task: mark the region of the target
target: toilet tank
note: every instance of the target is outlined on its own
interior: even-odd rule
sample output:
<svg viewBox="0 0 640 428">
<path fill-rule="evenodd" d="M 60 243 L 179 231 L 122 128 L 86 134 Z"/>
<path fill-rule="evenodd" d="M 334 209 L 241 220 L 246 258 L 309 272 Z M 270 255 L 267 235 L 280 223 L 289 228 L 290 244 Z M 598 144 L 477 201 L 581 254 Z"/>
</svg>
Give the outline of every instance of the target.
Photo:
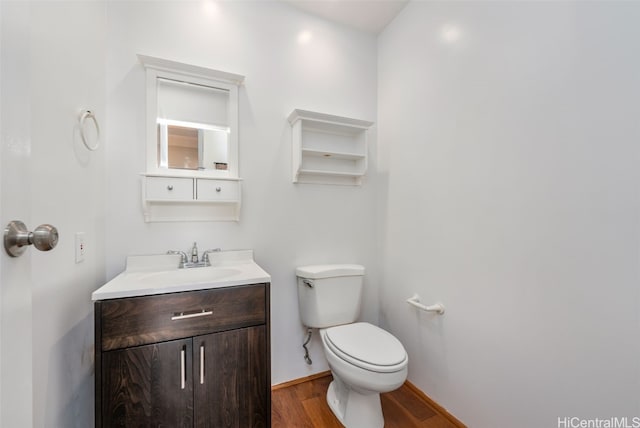
<svg viewBox="0 0 640 428">
<path fill-rule="evenodd" d="M 355 322 L 359 315 L 364 271 L 364 266 L 349 264 L 338 264 L 334 265 L 316 265 L 300 267 L 296 269 L 300 316 L 303 324 L 308 327 L 317 328 L 322 328 Z"/>
</svg>

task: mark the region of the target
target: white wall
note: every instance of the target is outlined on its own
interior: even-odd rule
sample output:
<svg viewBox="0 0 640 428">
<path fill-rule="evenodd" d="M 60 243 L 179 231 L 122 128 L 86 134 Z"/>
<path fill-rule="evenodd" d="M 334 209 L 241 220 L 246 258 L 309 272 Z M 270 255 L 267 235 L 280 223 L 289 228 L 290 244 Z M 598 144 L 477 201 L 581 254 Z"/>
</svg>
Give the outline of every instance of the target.
<svg viewBox="0 0 640 428">
<path fill-rule="evenodd" d="M 272 343 L 272 380 L 274 384 L 325 370 L 327 366 L 318 340 L 312 343 L 313 367 L 305 366 L 301 345 L 305 332 L 299 320 L 294 269 L 298 265 L 343 262 L 364 264 L 369 271 L 363 318 L 377 322 L 378 309 L 377 294 L 375 191 L 375 161 L 370 176 L 362 187 L 295 185 L 291 183 L 291 132 L 286 118 L 295 107 L 368 120 L 376 118 L 376 40 L 374 36 L 347 29 L 310 16 L 279 2 L 218 2 L 217 8 L 207 9 L 205 2 L 110 2 L 109 7 L 107 77 L 108 114 L 107 201 L 107 280 L 124 269 L 125 257 L 130 254 L 157 253 L 171 249 L 188 250 L 195 240 L 200 248 L 253 248 L 258 263 L 272 275 L 271 301 Z M 243 196 L 240 222 L 166 223 L 144 223 L 141 209 L 140 176 L 145 167 L 144 102 L 144 72 L 136 57 L 139 53 L 246 75 L 245 85 L 240 89 L 240 175 L 243 179 Z M 298 36 L 308 30 L 312 35 L 308 44 L 298 44 Z M 370 153 L 375 160 L 375 130 Z"/>
<path fill-rule="evenodd" d="M 3 123 L 11 126 L 3 128 L 2 225 L 14 219 L 23 220 L 31 230 L 41 223 L 50 223 L 58 228 L 60 239 L 56 249 L 45 253 L 30 247 L 22 257 L 14 259 L 2 253 L 2 426 L 71 427 L 93 426 L 93 306 L 90 300 L 91 291 L 104 282 L 104 225 L 105 149 L 89 153 L 81 143 L 77 127 L 79 114 L 82 108 L 94 109 L 101 123 L 105 125 L 105 24 L 106 12 L 104 2 L 2 2 L 3 32 L 2 49 L 3 71 L 10 70 L 2 78 L 2 101 Z M 75 232 L 86 232 L 86 260 L 81 264 L 75 264 Z"/>
<path fill-rule="evenodd" d="M 382 239 L 381 321 L 406 344 L 410 357 L 409 379 L 464 422 L 473 427 L 558 427 L 558 417 L 640 416 L 639 326 L 640 150 L 640 56 L 640 4 L 631 2 L 411 2 L 379 38 L 379 172 L 386 177 L 380 205 L 384 235 Z M 403 301 L 416 291 L 426 303 L 442 301 L 448 310 L 443 317 L 418 314 Z"/>
</svg>

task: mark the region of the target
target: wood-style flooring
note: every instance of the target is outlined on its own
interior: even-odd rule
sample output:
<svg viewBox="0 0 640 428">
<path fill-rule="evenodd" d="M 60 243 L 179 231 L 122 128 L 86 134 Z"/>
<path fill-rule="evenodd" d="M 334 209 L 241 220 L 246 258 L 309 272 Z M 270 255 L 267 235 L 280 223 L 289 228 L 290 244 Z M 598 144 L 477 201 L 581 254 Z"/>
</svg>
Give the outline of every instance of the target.
<svg viewBox="0 0 640 428">
<path fill-rule="evenodd" d="M 331 374 L 282 388 L 277 388 L 272 391 L 272 428 L 292 427 L 299 428 L 341 428 L 342 426 L 330 409 L 326 401 L 326 391 L 332 379 Z M 465 426 L 455 422 L 441 413 L 427 402 L 406 384 L 397 390 L 380 395 L 385 422 L 385 428 L 457 428 Z"/>
</svg>

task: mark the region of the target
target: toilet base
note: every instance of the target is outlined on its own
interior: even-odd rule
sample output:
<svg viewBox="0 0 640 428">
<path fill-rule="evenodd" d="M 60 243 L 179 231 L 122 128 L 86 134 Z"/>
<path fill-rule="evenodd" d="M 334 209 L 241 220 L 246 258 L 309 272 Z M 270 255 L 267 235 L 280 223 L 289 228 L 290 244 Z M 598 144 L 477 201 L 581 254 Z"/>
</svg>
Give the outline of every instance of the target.
<svg viewBox="0 0 640 428">
<path fill-rule="evenodd" d="M 379 393 L 375 393 L 363 394 L 348 387 L 334 375 L 334 379 L 330 384 L 327 393 L 327 401 L 333 413 L 346 428 L 384 428 L 384 422 Z"/>
</svg>

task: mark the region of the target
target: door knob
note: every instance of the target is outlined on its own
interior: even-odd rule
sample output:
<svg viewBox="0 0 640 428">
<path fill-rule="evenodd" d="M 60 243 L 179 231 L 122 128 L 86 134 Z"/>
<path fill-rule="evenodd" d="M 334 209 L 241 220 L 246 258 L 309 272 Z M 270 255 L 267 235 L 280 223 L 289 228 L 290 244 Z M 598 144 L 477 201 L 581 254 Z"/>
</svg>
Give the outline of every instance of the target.
<svg viewBox="0 0 640 428">
<path fill-rule="evenodd" d="M 12 221 L 5 227 L 4 234 L 4 243 L 5 249 L 10 256 L 17 257 L 21 255 L 25 252 L 29 245 L 34 245 L 35 248 L 42 251 L 48 251 L 54 248 L 57 244 L 59 235 L 57 230 L 54 226 L 47 224 L 43 224 L 37 227 L 33 232 L 29 232 L 25 224 L 20 221 Z"/>
</svg>

